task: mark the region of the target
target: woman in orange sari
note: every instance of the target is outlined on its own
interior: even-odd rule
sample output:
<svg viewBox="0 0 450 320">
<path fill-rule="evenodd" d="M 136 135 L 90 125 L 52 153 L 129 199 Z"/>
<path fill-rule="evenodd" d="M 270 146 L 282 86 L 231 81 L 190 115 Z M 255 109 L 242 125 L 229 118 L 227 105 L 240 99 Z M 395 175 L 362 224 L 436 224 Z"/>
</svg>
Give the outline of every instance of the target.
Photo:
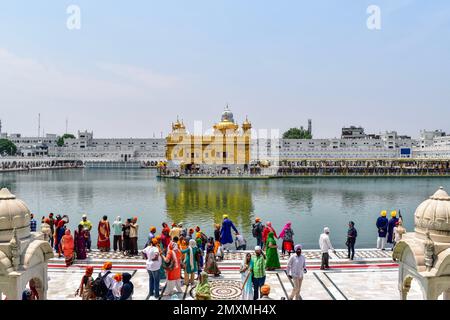
<svg viewBox="0 0 450 320">
<path fill-rule="evenodd" d="M 174 287 L 176 287 L 178 293 L 182 293 L 181 284 L 181 264 L 180 266 L 181 258 L 181 252 L 178 247 L 178 245 L 174 242 L 170 242 L 167 254 L 164 258 L 164 260 L 167 264 L 166 272 L 167 276 L 167 286 L 165 290 L 164 295 L 168 296 L 173 294 Z"/>
<path fill-rule="evenodd" d="M 214 237 L 214 254 L 217 255 L 218 250 L 221 245 L 220 240 L 220 231 L 221 225 L 219 224 L 215 224 Z"/>
<path fill-rule="evenodd" d="M 65 234 L 62 238 L 61 241 L 61 248 L 65 258 L 66 266 L 67 267 L 68 267 L 73 264 L 74 256 L 74 240 L 69 229 L 66 229 Z"/>
<path fill-rule="evenodd" d="M 110 251 L 110 225 L 107 219 L 107 218 L 106 214 L 100 222 L 99 221 L 98 230 L 98 240 L 97 245 L 99 250 L 102 251 L 106 251 L 106 252 Z"/>
</svg>

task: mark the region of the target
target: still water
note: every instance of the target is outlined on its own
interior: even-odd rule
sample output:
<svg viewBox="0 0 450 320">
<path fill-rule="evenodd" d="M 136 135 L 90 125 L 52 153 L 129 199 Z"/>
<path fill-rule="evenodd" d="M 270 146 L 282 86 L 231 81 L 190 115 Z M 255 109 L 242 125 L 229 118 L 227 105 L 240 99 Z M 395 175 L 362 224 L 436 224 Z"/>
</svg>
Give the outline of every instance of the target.
<svg viewBox="0 0 450 320">
<path fill-rule="evenodd" d="M 358 231 L 357 247 L 375 247 L 377 233 L 375 222 L 381 210 L 401 210 L 407 230 L 413 230 L 413 217 L 416 207 L 441 186 L 450 190 L 450 178 L 308 178 L 257 180 L 159 180 L 154 170 L 143 170 L 73 169 L 75 170 L 46 171 L 0 174 L 0 187 L 7 187 L 19 198 L 25 201 L 39 222 L 41 217 L 51 212 L 70 215 L 70 229 L 75 227 L 81 219 L 82 214 L 86 213 L 95 226 L 103 215 L 107 215 L 111 223 L 118 214 L 123 218 L 137 216 L 140 225 L 139 240 L 141 248 L 146 240 L 148 228 L 153 225 L 160 227 L 162 222 L 180 222 L 189 227 L 199 225 L 208 235 L 212 235 L 213 224 L 221 221 L 222 215 L 226 212 L 252 247 L 255 243 L 251 235 L 251 224 L 255 217 L 260 217 L 265 221 L 271 221 L 279 234 L 286 221 L 292 221 L 296 242 L 302 243 L 305 248 L 317 248 L 319 236 L 325 226 L 331 227 L 331 240 L 336 248 L 344 248 L 348 220 L 353 220 Z M 98 238 L 94 230 L 93 240 Z"/>
</svg>

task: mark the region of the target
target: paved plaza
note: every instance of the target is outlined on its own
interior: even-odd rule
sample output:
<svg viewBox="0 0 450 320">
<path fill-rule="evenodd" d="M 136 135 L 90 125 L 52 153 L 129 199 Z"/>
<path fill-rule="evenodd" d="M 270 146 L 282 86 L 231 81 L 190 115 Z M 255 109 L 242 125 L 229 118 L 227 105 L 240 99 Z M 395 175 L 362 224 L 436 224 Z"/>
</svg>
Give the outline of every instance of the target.
<svg viewBox="0 0 450 320">
<path fill-rule="evenodd" d="M 372 249 L 357 250 L 355 261 L 346 260 L 346 251 L 338 250 L 336 254 L 331 254 L 330 265 L 331 269 L 326 271 L 320 270 L 320 252 L 316 250 L 303 250 L 307 260 L 308 271 L 305 276 L 302 287 L 302 297 L 306 300 L 396 300 L 400 299 L 397 287 L 397 280 L 398 274 L 397 265 L 391 258 L 391 252 Z M 125 257 L 119 253 L 101 253 L 94 250 L 85 261 L 76 261 L 73 266 L 66 268 L 63 259 L 54 258 L 49 261 L 49 282 L 48 299 L 59 300 L 66 300 L 81 299 L 74 295 L 84 273 L 84 269 L 87 264 L 93 265 L 97 274 L 105 260 L 113 261 L 113 272 L 129 272 L 132 276 L 132 281 L 135 287 L 133 299 L 138 300 L 148 300 L 148 275 L 145 268 L 145 261 L 140 257 Z M 218 277 L 210 276 L 213 299 L 222 300 L 240 300 L 242 285 L 239 270 L 239 265 L 243 258 L 245 252 L 229 252 L 219 264 L 222 274 Z M 284 269 L 287 262 L 287 257 L 281 257 L 282 270 L 267 272 L 267 282 L 271 287 L 271 297 L 275 299 L 287 299 L 293 287 L 292 281 L 288 278 Z M 192 300 L 196 288 L 183 286 L 183 292 L 176 294 L 176 299 L 183 300 Z M 413 281 L 408 299 L 423 299 L 419 286 Z M 161 280 L 161 291 L 165 294 L 165 282 Z M 175 299 L 175 295 L 167 295 L 160 299 Z"/>
</svg>

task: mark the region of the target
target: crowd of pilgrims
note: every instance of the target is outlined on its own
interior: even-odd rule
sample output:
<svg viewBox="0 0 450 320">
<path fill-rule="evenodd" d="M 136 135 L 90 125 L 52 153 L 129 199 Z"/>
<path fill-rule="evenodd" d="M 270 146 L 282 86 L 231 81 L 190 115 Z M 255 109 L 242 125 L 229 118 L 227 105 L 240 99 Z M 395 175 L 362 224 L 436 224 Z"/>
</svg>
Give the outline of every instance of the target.
<svg viewBox="0 0 450 320">
<path fill-rule="evenodd" d="M 137 217 L 129 218 L 122 222 L 121 217 L 117 217 L 111 226 L 106 215 L 98 224 L 97 248 L 101 251 L 107 252 L 111 250 L 111 231 L 113 236 L 113 251 L 119 250 L 125 255 L 141 255 L 146 261 L 146 267 L 149 278 L 149 297 L 155 299 L 160 299 L 160 280 L 166 280 L 164 295 L 171 295 L 182 292 L 182 285 L 195 285 L 195 297 L 198 301 L 211 299 L 211 295 L 208 275 L 218 277 L 221 273 L 217 262 L 223 260 L 225 251 L 229 251 L 234 243 L 236 250 L 247 250 L 247 241 L 228 217 L 224 214 L 222 224 L 215 224 L 214 237 L 208 237 L 199 226 L 187 229 L 180 223 L 172 223 L 170 227 L 163 221 L 159 233 L 155 226 L 150 227 L 148 237 L 143 249 L 139 253 L 138 246 L 138 233 L 139 227 Z M 303 275 L 306 271 L 305 261 L 300 244 L 294 245 L 294 233 L 290 222 L 286 223 L 279 235 L 270 222 L 262 223 L 260 218 L 256 218 L 252 226 L 252 235 L 256 240 L 257 245 L 253 255 L 247 252 L 241 264 L 240 271 L 243 284 L 242 299 L 247 300 L 262 298 L 267 299 L 270 288 L 265 282 L 265 271 L 280 269 L 280 256 L 278 250 L 277 239 L 282 239 L 281 255 L 288 255 L 287 274 L 293 280 L 294 286 L 290 299 L 301 299 L 300 292 Z M 92 224 L 84 214 L 73 235 L 68 227 L 69 219 L 68 215 L 61 216 L 50 213 L 48 217 L 42 217 L 41 229 L 59 257 L 64 257 L 66 266 L 72 265 L 75 259 L 82 260 L 87 258 L 87 252 L 91 252 L 91 238 Z M 111 300 L 132 300 L 133 286 L 130 273 L 112 274 L 112 262 L 106 262 L 97 278 L 93 279 L 93 268 L 88 266 L 76 294 L 86 300 L 96 299 Z M 397 211 L 392 211 L 390 221 L 386 217 L 387 213 L 384 209 L 376 222 L 378 233 L 377 248 L 384 250 L 386 242 L 394 244 L 400 240 L 404 230 L 401 217 L 397 217 Z M 335 251 L 329 238 L 330 229 L 326 226 L 318 241 L 322 255 L 321 269 L 328 269 L 329 251 Z M 349 221 L 347 236 L 348 258 L 354 260 L 357 233 L 353 222 Z M 30 225 L 31 231 L 36 231 L 36 221 L 32 214 Z M 27 297 L 32 297 L 32 291 L 28 290 Z"/>
<path fill-rule="evenodd" d="M 140 255 L 147 260 L 146 264 L 149 277 L 149 287 L 150 297 L 160 298 L 160 280 L 166 280 L 167 285 L 164 291 L 165 295 L 172 295 L 177 292 L 181 292 L 181 285 L 196 285 L 196 299 L 210 299 L 208 275 L 219 276 L 221 272 L 216 262 L 224 259 L 224 253 L 234 245 L 237 250 L 247 250 L 247 241 L 228 217 L 224 214 L 222 224 L 215 224 L 214 237 L 208 237 L 199 226 L 187 229 L 180 223 L 172 223 L 171 227 L 166 223 L 162 223 L 159 234 L 156 227 L 151 227 L 143 250 L 138 251 L 138 233 L 139 227 L 137 217 L 130 218 L 123 222 L 119 216 L 111 225 L 106 215 L 99 221 L 97 229 L 98 233 L 97 248 L 101 251 L 107 252 L 111 250 L 111 232 L 113 243 L 113 250 L 121 252 L 125 255 Z M 257 299 L 261 292 L 267 293 L 271 290 L 265 284 L 265 270 L 274 270 L 281 267 L 276 239 L 282 239 L 282 255 L 291 255 L 294 251 L 294 234 L 289 221 L 278 236 L 270 221 L 263 225 L 260 218 L 256 218 L 251 232 L 256 239 L 255 256 L 248 253 L 242 262 L 240 271 L 244 285 L 243 299 Z M 92 245 L 91 240 L 92 224 L 84 214 L 73 235 L 68 227 L 69 217 L 50 213 L 48 217 L 42 217 L 41 229 L 59 257 L 64 257 L 66 266 L 72 265 L 75 259 L 80 260 L 86 259 Z M 132 291 L 131 275 L 127 274 L 111 274 L 112 263 L 107 262 L 98 277 L 109 289 L 102 292 L 93 277 L 93 267 L 88 267 L 76 293 L 84 299 L 131 299 Z M 258 275 L 261 279 L 255 284 L 255 276 L 253 268 L 255 257 L 258 264 Z M 36 232 L 36 221 L 32 218 L 31 229 Z M 128 289 L 127 293 L 123 294 L 124 283 Z M 263 257 L 264 262 L 261 268 L 260 257 Z"/>
</svg>

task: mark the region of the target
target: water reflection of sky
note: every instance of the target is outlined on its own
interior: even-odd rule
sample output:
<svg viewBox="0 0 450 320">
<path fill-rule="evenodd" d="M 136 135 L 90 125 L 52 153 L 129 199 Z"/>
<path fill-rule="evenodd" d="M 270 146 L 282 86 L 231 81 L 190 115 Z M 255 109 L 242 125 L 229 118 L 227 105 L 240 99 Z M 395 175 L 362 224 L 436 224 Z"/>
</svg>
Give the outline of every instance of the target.
<svg viewBox="0 0 450 320">
<path fill-rule="evenodd" d="M 64 171 L 46 171 L 26 173 L 5 173 L 0 175 L 0 185 L 8 187 L 12 192 L 25 201 L 38 218 L 51 212 L 70 215 L 70 227 L 74 228 L 83 214 L 87 213 L 91 221 L 96 224 L 105 213 L 111 221 L 118 215 L 124 218 L 135 216 L 139 217 L 140 229 L 140 242 L 143 246 L 149 226 L 161 227 L 161 222 L 182 222 L 189 227 L 199 225 L 211 236 L 214 223 L 220 222 L 223 214 L 228 214 L 242 233 L 254 244 L 251 235 L 251 225 L 255 217 L 261 217 L 265 221 L 271 221 L 279 233 L 287 221 L 293 221 L 296 242 L 301 242 L 308 248 L 316 248 L 318 237 L 324 226 L 330 226 L 332 241 L 337 248 L 344 248 L 348 220 L 353 220 L 359 232 L 357 247 L 374 247 L 376 239 L 375 221 L 380 211 L 401 209 L 407 230 L 413 230 L 413 214 L 418 204 L 436 191 L 441 184 L 449 190 L 450 178 L 307 178 L 260 181 L 236 180 L 192 180 L 188 181 L 172 180 L 158 180 L 152 170 L 114 170 L 89 169 Z"/>
</svg>

